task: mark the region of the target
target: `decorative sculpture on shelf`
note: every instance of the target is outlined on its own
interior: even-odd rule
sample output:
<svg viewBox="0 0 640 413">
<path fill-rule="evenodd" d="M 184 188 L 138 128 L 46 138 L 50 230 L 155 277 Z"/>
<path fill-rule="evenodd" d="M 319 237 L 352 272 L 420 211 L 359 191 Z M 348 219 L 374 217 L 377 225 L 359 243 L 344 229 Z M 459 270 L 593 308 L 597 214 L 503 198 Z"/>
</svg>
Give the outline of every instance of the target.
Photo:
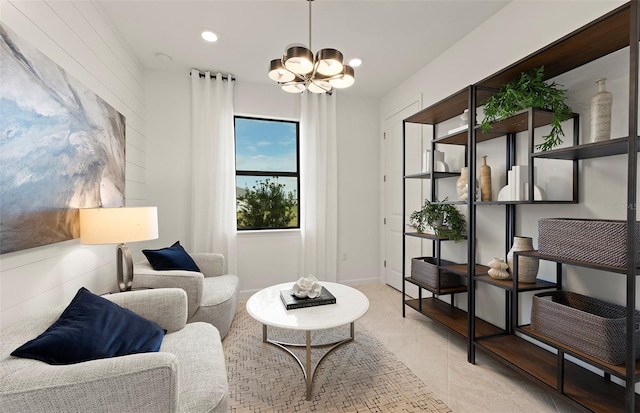
<svg viewBox="0 0 640 413">
<path fill-rule="evenodd" d="M 316 277 L 310 274 L 308 277 L 300 277 L 297 281 L 292 287 L 292 291 L 295 296 L 299 298 L 316 298 L 320 295 L 322 288 Z"/>
<path fill-rule="evenodd" d="M 488 274 L 491 278 L 498 279 L 510 279 L 511 277 L 510 273 L 508 272 L 509 264 L 498 258 L 495 258 L 487 265 L 491 268 L 488 270 Z"/>
</svg>

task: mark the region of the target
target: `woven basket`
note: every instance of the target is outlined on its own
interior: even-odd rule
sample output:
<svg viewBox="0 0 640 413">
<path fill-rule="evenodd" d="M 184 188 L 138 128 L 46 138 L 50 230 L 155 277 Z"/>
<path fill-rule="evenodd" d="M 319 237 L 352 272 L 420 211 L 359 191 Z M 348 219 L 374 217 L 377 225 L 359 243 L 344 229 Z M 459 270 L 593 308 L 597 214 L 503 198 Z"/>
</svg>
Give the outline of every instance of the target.
<svg viewBox="0 0 640 413">
<path fill-rule="evenodd" d="M 539 232 L 538 245 L 539 253 L 556 257 L 618 267 L 627 267 L 626 250 L 626 241 L 627 221 L 555 218 L 539 219 L 538 228 Z M 635 254 L 636 263 L 640 263 L 640 223 L 636 223 L 635 232 L 636 241 Z"/>
<path fill-rule="evenodd" d="M 594 298 L 575 293 L 564 291 L 555 291 L 534 294 L 531 318 L 531 328 L 562 343 L 567 345 L 605 362 L 616 365 L 624 363 L 626 354 L 626 311 L 625 307 Z M 635 341 L 640 343 L 640 312 L 636 311 Z M 640 346 L 637 345 L 635 359 L 640 358 Z"/>
<path fill-rule="evenodd" d="M 433 257 L 419 257 L 411 259 L 411 278 L 415 279 L 433 288 L 437 288 L 438 272 L 437 259 Z M 440 288 L 447 288 L 456 287 L 461 285 L 460 278 L 458 275 L 441 270 L 440 271 Z M 451 265 L 456 263 L 442 259 L 440 261 L 441 265 Z"/>
</svg>

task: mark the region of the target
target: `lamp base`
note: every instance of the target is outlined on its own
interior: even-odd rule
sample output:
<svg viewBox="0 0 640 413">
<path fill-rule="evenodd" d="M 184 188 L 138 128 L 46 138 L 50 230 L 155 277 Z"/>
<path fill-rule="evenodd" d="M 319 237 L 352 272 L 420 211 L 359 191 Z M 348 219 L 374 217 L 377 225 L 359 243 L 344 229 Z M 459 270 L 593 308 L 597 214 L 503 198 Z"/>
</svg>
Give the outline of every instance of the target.
<svg viewBox="0 0 640 413">
<path fill-rule="evenodd" d="M 129 291 L 132 289 L 133 277 L 133 262 L 131 253 L 129 248 L 126 243 L 122 243 L 117 246 L 117 280 L 120 292 Z M 126 267 L 126 278 L 124 272 Z M 123 265 L 123 258 L 124 260 L 124 268 Z"/>
</svg>

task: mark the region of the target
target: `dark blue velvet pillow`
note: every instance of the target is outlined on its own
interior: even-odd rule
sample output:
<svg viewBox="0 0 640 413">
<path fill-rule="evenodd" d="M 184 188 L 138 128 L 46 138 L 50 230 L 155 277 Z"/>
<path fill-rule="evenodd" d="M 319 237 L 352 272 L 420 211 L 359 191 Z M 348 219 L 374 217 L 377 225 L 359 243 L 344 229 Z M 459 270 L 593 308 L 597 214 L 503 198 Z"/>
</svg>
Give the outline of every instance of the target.
<svg viewBox="0 0 640 413">
<path fill-rule="evenodd" d="M 188 253 L 184 249 L 177 240 L 172 246 L 156 250 L 141 250 L 154 270 L 182 270 L 200 272 L 200 270 L 197 265 Z"/>
<path fill-rule="evenodd" d="M 157 352 L 160 347 L 165 331 L 151 321 L 100 296 L 94 294 L 82 287 L 55 323 L 39 336 L 27 342 L 11 353 L 12 356 L 38 360 L 54 365 L 61 365 L 77 363 L 92 360 L 148 352 Z"/>
</svg>

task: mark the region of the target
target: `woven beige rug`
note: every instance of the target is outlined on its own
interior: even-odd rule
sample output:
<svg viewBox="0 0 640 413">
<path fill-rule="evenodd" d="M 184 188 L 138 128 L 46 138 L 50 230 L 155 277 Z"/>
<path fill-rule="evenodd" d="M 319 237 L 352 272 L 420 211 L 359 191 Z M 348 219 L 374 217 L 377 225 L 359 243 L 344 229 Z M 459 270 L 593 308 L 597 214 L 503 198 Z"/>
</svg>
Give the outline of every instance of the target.
<svg viewBox="0 0 640 413">
<path fill-rule="evenodd" d="M 318 369 L 313 383 L 312 400 L 307 401 L 304 376 L 297 362 L 283 350 L 262 341 L 262 325 L 249 316 L 242 304 L 228 335 L 223 342 L 226 360 L 230 391 L 230 412 L 390 412 L 448 412 L 452 411 L 441 401 L 437 400 L 421 380 L 416 376 L 375 338 L 356 322 L 355 329 L 355 340 L 340 347 L 326 357 Z M 349 336 L 349 326 L 321 331 L 312 335 L 313 342 L 332 342 Z M 304 343 L 304 333 L 269 328 L 269 337 L 283 341 Z M 312 351 L 312 362 L 316 362 L 327 349 L 320 349 Z M 304 349 L 294 350 L 303 361 Z"/>
</svg>

